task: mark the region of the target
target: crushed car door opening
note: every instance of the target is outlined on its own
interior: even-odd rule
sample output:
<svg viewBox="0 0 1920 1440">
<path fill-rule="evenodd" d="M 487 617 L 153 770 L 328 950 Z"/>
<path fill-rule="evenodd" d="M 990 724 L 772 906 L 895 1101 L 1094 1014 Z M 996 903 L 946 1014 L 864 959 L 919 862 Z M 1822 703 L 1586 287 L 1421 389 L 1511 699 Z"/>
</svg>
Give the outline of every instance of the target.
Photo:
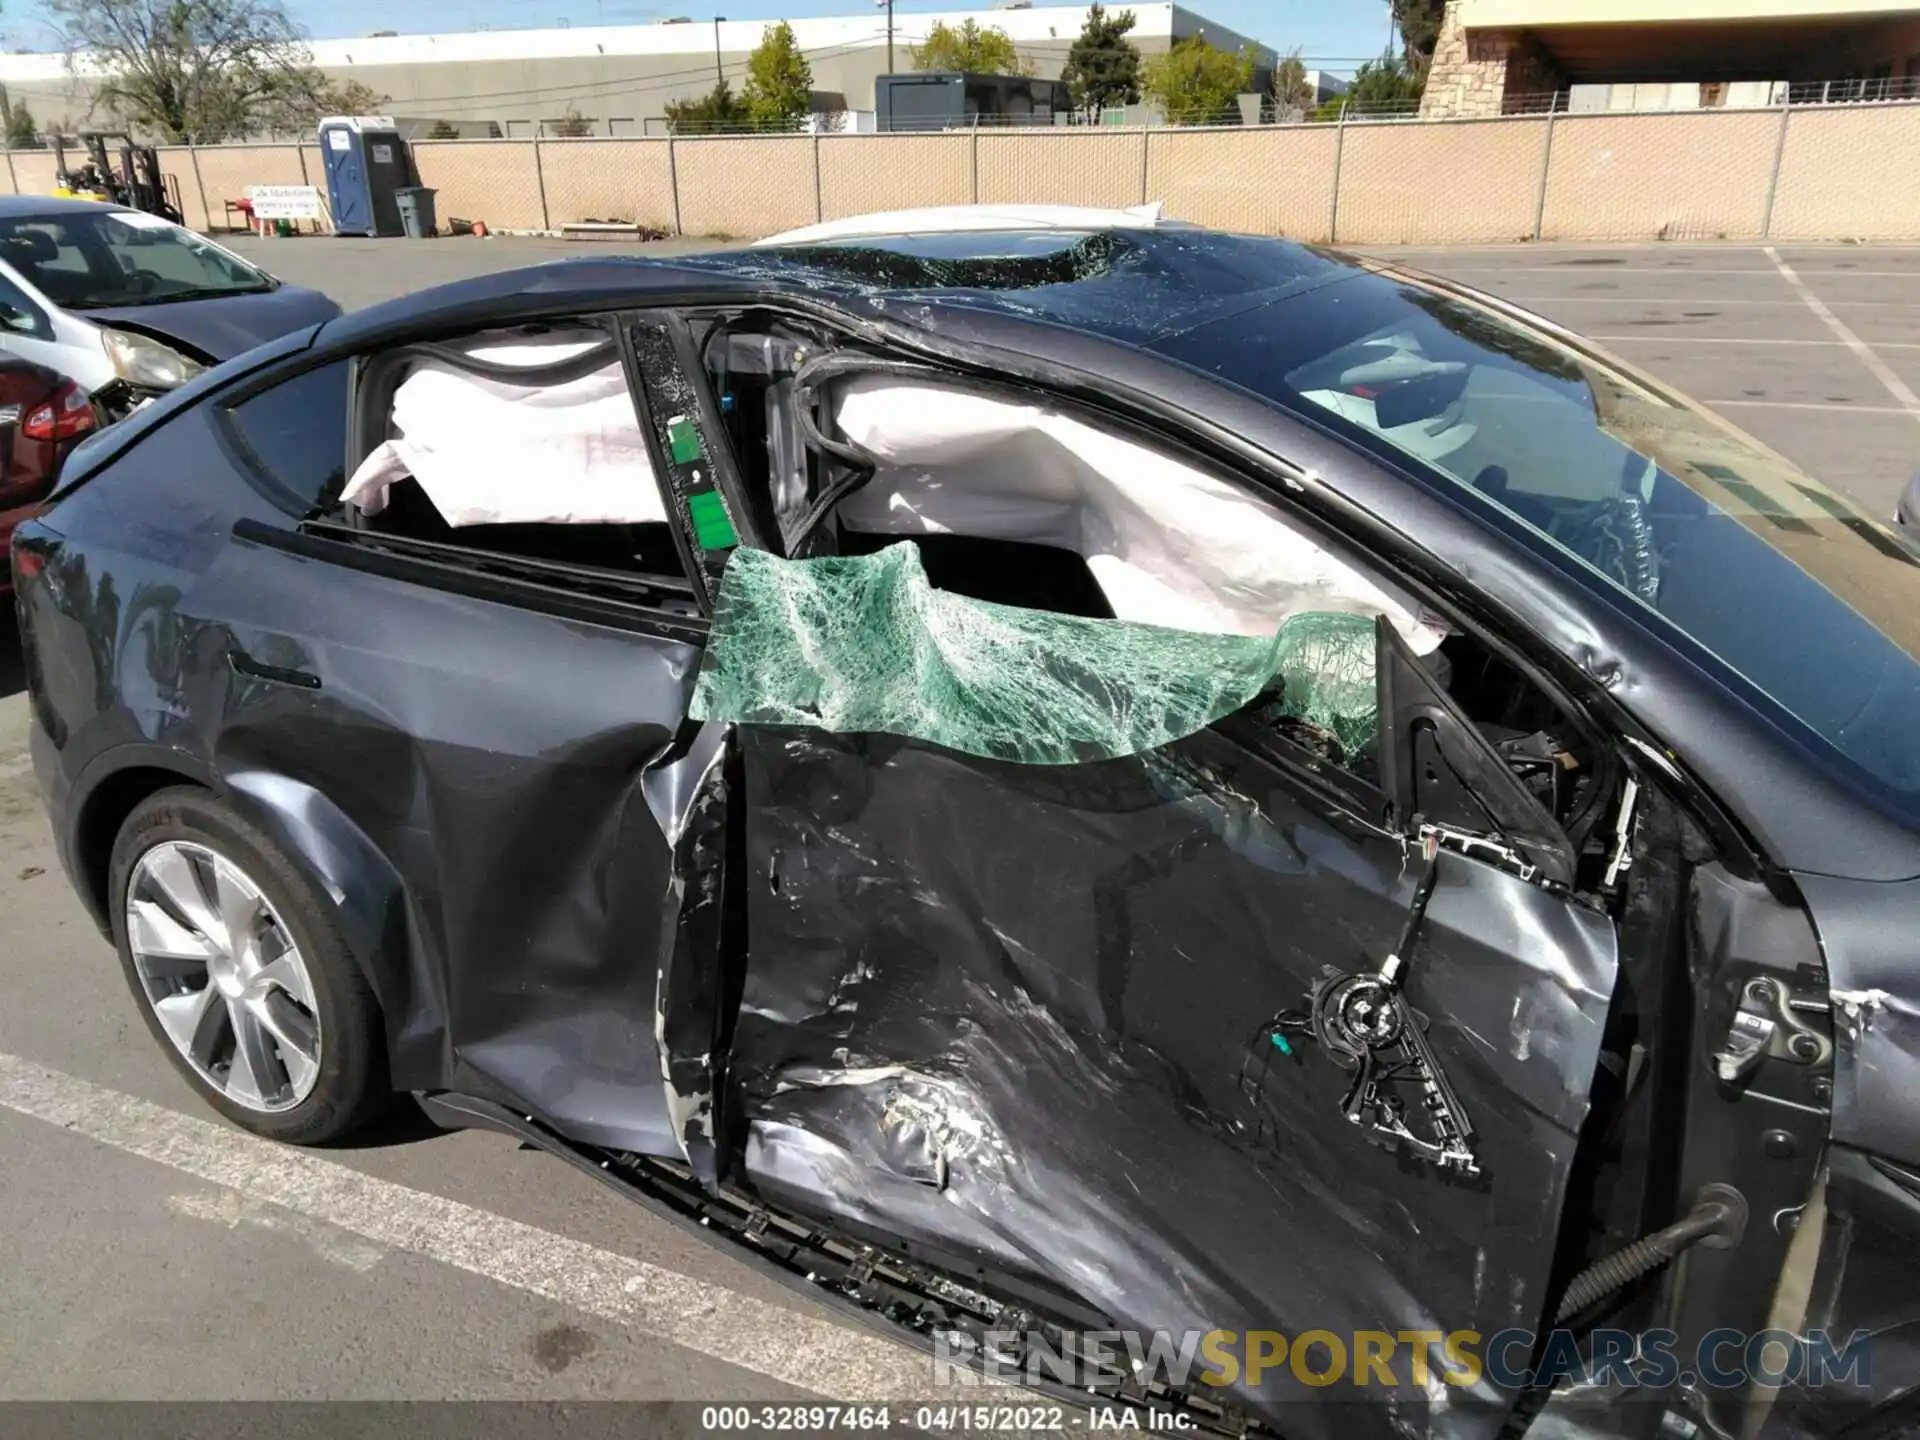
<svg viewBox="0 0 1920 1440">
<path fill-rule="evenodd" d="M 1687 1213 L 1708 1175 L 1681 1174 L 1691 972 L 1747 958 L 1702 951 L 1712 846 L 1663 776 L 1479 629 L 1250 484 L 1116 416 L 844 340 L 816 321 L 758 313 L 694 316 L 707 395 L 640 382 L 628 439 L 594 449 L 658 479 L 639 504 L 569 517 L 553 487 L 462 481 L 403 420 L 462 414 L 463 392 L 408 367 L 382 381 L 401 438 L 371 432 L 341 518 L 369 543 L 405 546 L 411 474 L 453 532 L 562 522 L 538 554 L 588 576 L 607 527 L 679 522 L 678 549 L 711 628 L 676 738 L 639 753 L 633 793 L 659 836 L 657 857 L 593 861 L 599 885 L 650 892 L 653 922 L 594 943 L 634 980 L 617 1009 L 648 1123 L 615 1140 L 607 1118 L 633 1100 L 542 1088 L 554 998 L 503 1009 L 499 960 L 483 1027 L 447 1038 L 471 1084 L 440 1090 L 438 1108 L 615 1163 L 607 1173 L 926 1337 L 1020 1330 L 1044 1379 L 1291 1435 L 1493 1435 L 1542 1402 L 1480 1380 L 1385 1393 L 1371 1415 L 1324 1405 L 1293 1369 L 1156 1375 L 1073 1363 L 1076 1334 L 1114 1330 L 1196 1338 L 1212 1332 L 1433 1332 L 1421 1373 L 1446 1373 L 1445 1335 L 1543 1330 L 1569 1295 L 1589 1297 L 1582 1320 L 1651 1304 L 1644 1274 L 1596 1282 L 1591 1264 Z M 613 350 L 559 330 L 547 414 L 599 403 Z M 434 376 L 511 357 L 494 338 L 421 356 Z M 690 352 L 656 325 L 653 360 Z"/>
</svg>

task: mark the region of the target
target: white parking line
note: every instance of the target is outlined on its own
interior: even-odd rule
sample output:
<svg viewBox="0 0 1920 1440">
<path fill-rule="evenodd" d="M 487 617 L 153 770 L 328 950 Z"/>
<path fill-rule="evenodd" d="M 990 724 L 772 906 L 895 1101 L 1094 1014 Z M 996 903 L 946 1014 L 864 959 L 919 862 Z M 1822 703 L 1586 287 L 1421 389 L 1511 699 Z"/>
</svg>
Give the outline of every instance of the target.
<svg viewBox="0 0 1920 1440">
<path fill-rule="evenodd" d="M 1829 347 L 1845 348 L 1845 342 L 1838 339 L 1799 339 L 1756 337 L 1726 337 L 1658 334 L 1652 333 L 1633 335 L 1606 335 L 1583 332 L 1585 339 L 1611 343 L 1628 342 L 1650 344 L 1738 345 L 1771 346 Z M 1875 350 L 1920 350 L 1920 342 L 1874 341 Z"/>
<path fill-rule="evenodd" d="M 1448 266 L 1447 275 L 1551 274 L 1569 278 L 1590 276 L 1596 279 L 1619 274 L 1700 275 L 1727 275 L 1771 277 L 1775 272 L 1768 267 L 1722 268 L 1661 266 L 1648 267 L 1609 265 L 1567 265 L 1540 267 L 1507 266 L 1495 267 Z M 1831 277 L 1859 276 L 1873 278 L 1920 279 L 1920 268 L 1900 270 L 1861 270 L 1821 267 L 1808 269 L 1805 273 Z"/>
<path fill-rule="evenodd" d="M 1783 339 L 1759 337 L 1733 338 L 1651 334 L 1630 335 L 1585 333 L 1585 338 L 1602 343 L 1617 343 L 1626 342 L 1652 344 L 1768 345 L 1789 346 L 1842 347 L 1845 343 L 1837 339 Z M 1909 345 L 1904 343 L 1900 346 L 1888 346 L 1882 348 L 1920 348 L 1920 345 Z"/>
<path fill-rule="evenodd" d="M 1636 297 L 1585 295 L 1513 295 L 1491 291 L 1500 299 L 1519 304 L 1532 305 L 1578 304 L 1622 304 L 1669 308 L 1678 306 L 1764 308 L 1795 307 L 1802 301 L 1793 298 L 1773 299 L 1666 297 Z M 1828 302 L 1836 306 L 1857 307 L 1867 306 L 1883 310 L 1902 310 L 1920 308 L 1920 301 L 1897 302 L 1875 299 Z"/>
<path fill-rule="evenodd" d="M 1798 402 L 1743 398 L 1739 399 L 1714 399 L 1700 402 L 1710 409 L 1726 407 L 1772 408 L 1878 414 L 1904 415 L 1910 413 L 1907 409 L 1897 406 L 1882 406 L 1847 403 L 1813 402 Z"/>
<path fill-rule="evenodd" d="M 1830 306 L 1813 292 L 1772 246 L 1763 249 L 1790 286 L 1794 288 L 1804 302 L 1862 362 L 1909 414 L 1920 421 L 1920 397 L 1862 340 L 1834 313 Z"/>
<path fill-rule="evenodd" d="M 0 1054 L 0 1106 L 386 1246 L 428 1258 L 780 1381 L 845 1402 L 933 1398 L 932 1362 L 904 1346 L 432 1194 L 373 1178 L 339 1164 L 146 1102 L 10 1055 Z"/>
</svg>

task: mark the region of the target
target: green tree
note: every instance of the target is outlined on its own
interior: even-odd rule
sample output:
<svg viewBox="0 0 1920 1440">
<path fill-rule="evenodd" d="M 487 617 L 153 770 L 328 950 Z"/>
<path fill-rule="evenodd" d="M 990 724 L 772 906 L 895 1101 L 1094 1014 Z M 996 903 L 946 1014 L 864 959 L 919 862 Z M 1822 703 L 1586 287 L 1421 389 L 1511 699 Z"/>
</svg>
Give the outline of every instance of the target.
<svg viewBox="0 0 1920 1440">
<path fill-rule="evenodd" d="M 1433 55 L 1444 20 L 1445 0 L 1391 0 L 1392 15 L 1402 40 L 1404 65 L 1408 71 L 1424 75 Z"/>
<path fill-rule="evenodd" d="M 1309 80 L 1300 52 L 1297 47 L 1281 59 L 1274 71 L 1270 90 L 1275 119 L 1283 124 L 1300 121 L 1316 106 L 1316 92 Z"/>
<path fill-rule="evenodd" d="M 315 118 L 327 115 L 344 115 L 355 116 L 381 113 L 391 98 L 356 80 L 337 82 L 322 77 L 310 90 L 299 97 L 305 108 L 313 109 Z"/>
<path fill-rule="evenodd" d="M 761 42 L 749 56 L 742 98 L 749 118 L 761 128 L 789 128 L 812 110 L 812 71 L 789 23 L 782 21 L 764 28 Z"/>
<path fill-rule="evenodd" d="M 553 124 L 554 134 L 560 138 L 581 138 L 592 134 L 592 120 L 582 116 L 577 108 L 569 107 L 562 117 Z"/>
<path fill-rule="evenodd" d="M 336 83 L 314 68 L 301 31 L 275 0 L 46 0 L 44 10 L 74 59 L 83 53 L 106 74 L 96 92 L 100 101 L 130 126 L 166 140 L 210 142 L 257 133 L 304 128 L 326 113 L 363 113 L 385 101 L 359 82 Z"/>
<path fill-rule="evenodd" d="M 696 99 L 674 101 L 665 105 L 665 116 L 670 134 L 689 135 L 720 133 L 744 128 L 748 122 L 746 107 L 732 92 L 729 84 L 723 79 L 716 83 L 711 91 Z"/>
<path fill-rule="evenodd" d="M 957 29 L 942 21 L 934 24 L 925 43 L 912 47 L 910 54 L 914 69 L 924 71 L 956 71 L 970 73 L 1024 76 L 1031 73 L 1031 66 L 1020 56 L 1006 33 L 998 28 L 984 28 L 969 17 Z"/>
<path fill-rule="evenodd" d="M 458 138 L 460 133 L 457 127 L 445 119 L 437 119 L 427 132 L 424 138 L 431 140 L 448 140 Z"/>
<path fill-rule="evenodd" d="M 1060 76 L 1068 88 L 1073 106 L 1090 121 L 1097 120 L 1101 112 L 1109 108 L 1137 103 L 1141 97 L 1141 58 L 1138 49 L 1125 37 L 1135 28 L 1136 16 L 1131 10 L 1109 16 L 1101 4 L 1092 4 L 1081 34 L 1073 41 Z"/>
<path fill-rule="evenodd" d="M 1399 56 L 1386 52 L 1377 60 L 1362 65 L 1355 75 L 1345 100 L 1351 113 L 1388 115 L 1414 113 L 1424 90 L 1425 72 L 1410 70 Z"/>
<path fill-rule="evenodd" d="M 12 149 L 43 149 L 45 143 L 38 133 L 36 121 L 26 103 L 12 105 L 6 128 L 6 145 Z"/>
<path fill-rule="evenodd" d="M 1176 42 L 1169 51 L 1146 60 L 1142 90 L 1158 105 L 1168 122 L 1177 125 L 1237 123 L 1236 97 L 1252 88 L 1257 56 L 1251 46 L 1238 55 L 1210 45 L 1202 37 L 1194 34 Z"/>
</svg>

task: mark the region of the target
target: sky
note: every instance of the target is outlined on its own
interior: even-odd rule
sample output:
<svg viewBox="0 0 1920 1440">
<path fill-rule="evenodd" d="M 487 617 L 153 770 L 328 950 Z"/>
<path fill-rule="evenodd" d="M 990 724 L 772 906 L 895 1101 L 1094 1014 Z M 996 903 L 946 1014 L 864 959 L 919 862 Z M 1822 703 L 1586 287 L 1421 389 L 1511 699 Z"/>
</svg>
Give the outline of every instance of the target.
<svg viewBox="0 0 1920 1440">
<path fill-rule="evenodd" d="M 517 0 L 281 0 L 288 13 L 315 38 L 362 35 L 377 28 L 420 33 L 486 28 L 500 29 L 640 23 L 681 15 L 710 20 L 717 13 L 731 19 L 779 19 L 864 12 L 871 0 L 731 0 L 703 6 L 689 0 L 625 0 L 549 0 L 537 9 Z M 1180 0 L 1187 8 L 1284 52 L 1299 47 L 1308 66 L 1347 75 L 1363 60 L 1377 56 L 1388 43 L 1390 27 L 1388 0 Z M 53 41 L 35 4 L 20 4 L 6 9 L 5 42 L 9 48 L 52 48 Z M 962 0 L 896 0 L 896 14 L 973 8 Z M 1120 0 L 1109 0 L 1109 9 L 1124 9 Z"/>
</svg>

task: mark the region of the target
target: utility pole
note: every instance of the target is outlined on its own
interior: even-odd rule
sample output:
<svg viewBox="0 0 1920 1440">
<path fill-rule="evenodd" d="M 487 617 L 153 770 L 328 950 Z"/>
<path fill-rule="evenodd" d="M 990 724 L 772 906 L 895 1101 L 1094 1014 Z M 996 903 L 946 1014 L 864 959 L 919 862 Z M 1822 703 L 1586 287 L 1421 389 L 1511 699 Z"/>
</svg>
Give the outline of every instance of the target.
<svg viewBox="0 0 1920 1440">
<path fill-rule="evenodd" d="M 884 5 L 886 12 L 887 74 L 895 73 L 894 16 L 894 0 L 875 0 L 875 4 Z"/>
<path fill-rule="evenodd" d="M 726 17 L 717 14 L 714 18 L 714 51 L 717 85 L 724 84 L 724 73 L 722 63 L 721 40 L 720 26 Z"/>
</svg>

